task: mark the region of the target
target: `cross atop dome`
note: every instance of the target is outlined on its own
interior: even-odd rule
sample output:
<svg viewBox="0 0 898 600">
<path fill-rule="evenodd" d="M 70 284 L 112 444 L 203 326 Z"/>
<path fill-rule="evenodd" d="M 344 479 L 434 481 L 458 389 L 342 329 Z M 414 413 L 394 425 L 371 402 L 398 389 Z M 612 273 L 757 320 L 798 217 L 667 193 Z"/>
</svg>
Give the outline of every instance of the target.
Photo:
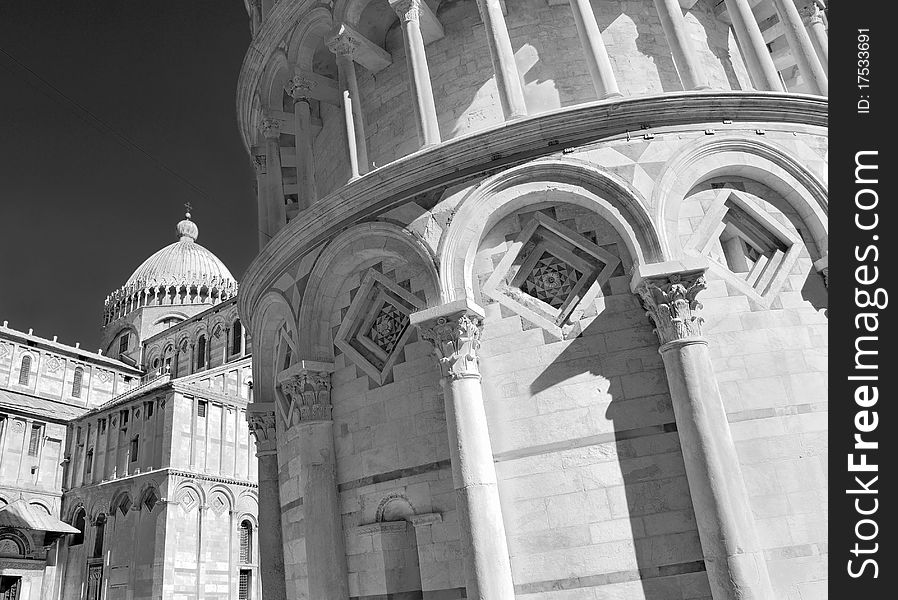
<svg viewBox="0 0 898 600">
<path fill-rule="evenodd" d="M 184 205 L 186 210 L 185 215 L 185 219 L 179 222 L 177 226 L 178 237 L 179 241 L 185 242 L 194 242 L 198 237 L 198 227 L 191 219 L 191 214 L 192 206 L 190 202 L 186 202 Z"/>
</svg>

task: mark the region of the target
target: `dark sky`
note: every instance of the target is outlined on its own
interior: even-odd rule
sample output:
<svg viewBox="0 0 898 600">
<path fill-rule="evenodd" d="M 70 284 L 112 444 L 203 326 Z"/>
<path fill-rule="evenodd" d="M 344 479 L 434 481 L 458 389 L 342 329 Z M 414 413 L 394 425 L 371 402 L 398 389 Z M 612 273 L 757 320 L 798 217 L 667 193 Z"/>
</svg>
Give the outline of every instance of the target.
<svg viewBox="0 0 898 600">
<path fill-rule="evenodd" d="M 239 280 L 256 252 L 256 221 L 251 168 L 238 133 L 235 112 L 235 92 L 240 66 L 251 37 L 242 0 L 26 0 L 0 3 L 0 48 L 167 166 L 204 191 L 206 198 L 156 164 L 153 160 L 85 122 L 89 119 L 0 52 L 0 321 L 9 320 L 9 326 L 68 343 L 95 350 L 99 343 L 103 301 L 110 291 L 122 285 L 137 266 L 152 253 L 175 240 L 175 224 L 182 218 L 184 202 L 192 202 L 201 244 L 213 251 Z"/>
</svg>

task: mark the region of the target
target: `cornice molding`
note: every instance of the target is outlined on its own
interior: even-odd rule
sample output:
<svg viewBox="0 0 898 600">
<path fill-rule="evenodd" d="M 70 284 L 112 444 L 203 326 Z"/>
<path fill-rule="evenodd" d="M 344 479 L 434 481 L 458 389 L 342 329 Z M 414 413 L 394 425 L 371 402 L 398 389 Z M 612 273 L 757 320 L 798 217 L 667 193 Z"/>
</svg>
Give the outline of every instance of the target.
<svg viewBox="0 0 898 600">
<path fill-rule="evenodd" d="M 826 128 L 828 123 L 828 106 L 826 98 L 818 96 L 764 92 L 701 91 L 607 100 L 579 105 L 505 123 L 489 129 L 447 141 L 437 146 L 400 158 L 341 187 L 292 220 L 260 252 L 246 271 L 238 299 L 238 309 L 242 320 L 251 328 L 251 318 L 259 301 L 296 258 L 325 242 L 335 233 L 353 224 L 397 206 L 416 194 L 435 188 L 454 184 L 540 158 L 559 153 L 561 149 L 594 144 L 641 130 L 647 125 L 654 129 L 691 125 L 700 130 L 703 124 L 720 122 L 738 117 L 741 122 L 772 123 Z"/>
</svg>

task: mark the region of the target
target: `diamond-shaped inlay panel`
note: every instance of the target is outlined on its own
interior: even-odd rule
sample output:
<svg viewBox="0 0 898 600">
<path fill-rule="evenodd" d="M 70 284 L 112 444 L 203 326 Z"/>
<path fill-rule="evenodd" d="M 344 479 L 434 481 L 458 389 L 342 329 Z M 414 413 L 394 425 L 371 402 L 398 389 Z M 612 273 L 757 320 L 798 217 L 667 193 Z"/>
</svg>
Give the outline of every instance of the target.
<svg viewBox="0 0 898 600">
<path fill-rule="evenodd" d="M 373 269 L 369 269 L 345 314 L 334 341 L 334 345 L 378 384 L 385 384 L 406 340 L 413 330 L 409 325 L 409 314 L 424 308 L 425 304 L 421 299 L 396 284 L 383 274 Z"/>
<path fill-rule="evenodd" d="M 392 352 L 405 329 L 409 323 L 409 317 L 390 302 L 384 302 L 376 316 L 372 325 L 368 333 L 368 338 L 372 340 L 384 353 L 388 354 Z"/>
<path fill-rule="evenodd" d="M 536 262 L 533 268 L 525 278 L 521 289 L 528 294 L 546 303 L 555 308 L 560 308 L 583 275 L 584 274 L 546 250 Z"/>
<path fill-rule="evenodd" d="M 767 307 L 780 291 L 796 260 L 802 244 L 797 235 L 759 209 L 747 194 L 733 189 L 721 189 L 684 247 L 686 254 L 703 255 L 710 259 L 711 269 L 732 283 L 745 294 Z"/>
<path fill-rule="evenodd" d="M 514 240 L 483 286 L 482 293 L 517 313 L 529 321 L 555 334 L 563 334 L 562 328 L 572 320 L 575 311 L 580 310 L 594 300 L 620 263 L 620 259 L 577 232 L 556 221 L 548 215 L 536 212 Z"/>
</svg>

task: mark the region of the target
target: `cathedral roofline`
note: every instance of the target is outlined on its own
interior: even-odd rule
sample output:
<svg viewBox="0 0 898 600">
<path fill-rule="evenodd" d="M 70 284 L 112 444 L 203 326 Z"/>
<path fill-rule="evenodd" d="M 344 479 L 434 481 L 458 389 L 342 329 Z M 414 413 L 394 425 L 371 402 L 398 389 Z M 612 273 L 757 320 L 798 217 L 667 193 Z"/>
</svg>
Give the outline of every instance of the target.
<svg viewBox="0 0 898 600">
<path fill-rule="evenodd" d="M 72 346 L 58 342 L 55 338 L 51 340 L 33 334 L 23 332 L 9 327 L 5 321 L 0 326 L 0 334 L 5 334 L 12 338 L 16 338 L 27 345 L 38 345 L 78 360 L 114 368 L 138 376 L 142 374 L 142 370 L 126 363 L 103 355 L 101 350 L 94 352 L 83 349 L 78 345 Z"/>
</svg>

